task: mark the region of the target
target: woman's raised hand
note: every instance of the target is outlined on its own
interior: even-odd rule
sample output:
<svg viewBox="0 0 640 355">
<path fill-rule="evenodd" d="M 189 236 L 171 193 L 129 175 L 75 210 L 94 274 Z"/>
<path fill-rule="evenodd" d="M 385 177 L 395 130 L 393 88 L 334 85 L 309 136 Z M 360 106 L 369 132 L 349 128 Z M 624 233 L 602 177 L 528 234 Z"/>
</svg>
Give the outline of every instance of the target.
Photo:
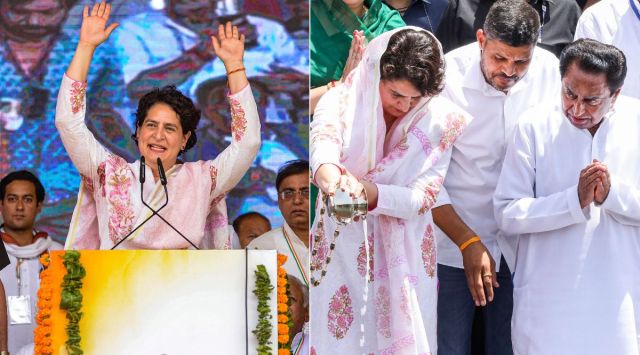
<svg viewBox="0 0 640 355">
<path fill-rule="evenodd" d="M 237 27 L 231 25 L 231 22 L 227 22 L 226 25 L 219 25 L 217 37 L 212 35 L 211 39 L 215 53 L 223 62 L 228 73 L 229 72 L 243 67 L 243 60 L 245 36 L 244 34 L 240 34 Z"/>
<path fill-rule="evenodd" d="M 89 6 L 85 6 L 83 12 L 83 18 L 80 33 L 80 39 L 78 43 L 96 47 L 105 41 L 109 37 L 112 32 L 118 25 L 118 23 L 113 23 L 107 27 L 106 27 L 111 11 L 111 5 L 103 1 L 94 5 L 89 13 Z"/>
</svg>

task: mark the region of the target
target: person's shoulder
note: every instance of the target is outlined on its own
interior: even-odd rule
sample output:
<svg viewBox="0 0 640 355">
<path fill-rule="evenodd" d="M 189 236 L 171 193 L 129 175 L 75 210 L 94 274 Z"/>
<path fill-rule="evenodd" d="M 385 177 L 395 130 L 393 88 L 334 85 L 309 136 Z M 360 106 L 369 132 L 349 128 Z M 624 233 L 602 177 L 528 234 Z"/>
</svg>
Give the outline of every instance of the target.
<svg viewBox="0 0 640 355">
<path fill-rule="evenodd" d="M 49 248 L 50 251 L 57 250 L 63 250 L 64 248 L 63 244 L 60 243 L 52 239 L 51 244 Z"/>
<path fill-rule="evenodd" d="M 518 126 L 528 132 L 543 131 L 549 131 L 551 127 L 555 127 L 562 123 L 562 120 L 558 120 L 557 114 L 562 114 L 562 110 L 560 106 L 559 100 L 555 101 L 543 102 L 533 106 L 523 112 L 518 119 Z"/>
<path fill-rule="evenodd" d="M 277 245 L 276 241 L 278 236 L 282 235 L 282 227 L 278 227 L 271 230 L 259 236 L 254 239 L 248 244 L 247 248 L 252 249 L 276 249 Z"/>
<path fill-rule="evenodd" d="M 630 8 L 630 4 L 628 0 L 602 0 L 589 7 L 583 12 L 581 17 L 588 18 L 594 21 L 604 21 L 609 20 L 613 16 L 618 18 L 628 11 Z"/>
<path fill-rule="evenodd" d="M 640 110 L 637 109 L 640 107 L 640 99 L 620 94 L 616 100 L 614 107 L 616 113 L 622 113 L 623 116 L 631 116 L 636 119 L 640 119 Z"/>
<path fill-rule="evenodd" d="M 473 42 L 457 48 L 445 54 L 446 67 L 447 75 L 454 73 L 465 73 L 478 57 L 477 53 L 481 50 L 477 42 Z"/>
</svg>

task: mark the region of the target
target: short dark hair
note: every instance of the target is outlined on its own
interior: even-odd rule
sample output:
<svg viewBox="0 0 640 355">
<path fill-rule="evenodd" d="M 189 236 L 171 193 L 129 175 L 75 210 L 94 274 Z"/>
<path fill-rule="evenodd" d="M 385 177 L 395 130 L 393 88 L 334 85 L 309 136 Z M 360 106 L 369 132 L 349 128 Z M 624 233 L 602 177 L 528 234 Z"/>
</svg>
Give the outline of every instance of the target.
<svg viewBox="0 0 640 355">
<path fill-rule="evenodd" d="M 527 1 L 521 0 L 498 0 L 490 8 L 485 19 L 483 30 L 487 38 L 497 40 L 513 47 L 518 47 L 526 45 L 533 45 L 537 42 L 540 30 L 540 18 L 538 13 Z"/>
<path fill-rule="evenodd" d="M 38 178 L 32 173 L 26 170 L 18 170 L 10 173 L 0 180 L 0 200 L 4 200 L 7 186 L 12 182 L 17 180 L 20 181 L 26 181 L 30 182 L 34 185 L 36 193 L 36 199 L 38 203 L 44 202 L 45 196 L 45 190 L 42 184 Z"/>
<path fill-rule="evenodd" d="M 184 151 L 186 151 L 193 147 L 197 142 L 196 131 L 201 115 L 201 111 L 197 109 L 192 100 L 181 92 L 174 86 L 163 86 L 165 87 L 155 89 L 147 93 L 140 99 L 136 113 L 135 131 L 132 136 L 135 141 L 135 136 L 139 127 L 141 127 L 147 115 L 150 108 L 157 103 L 163 103 L 171 107 L 178 115 L 183 133 L 192 132 L 186 144 Z"/>
<path fill-rule="evenodd" d="M 441 51 L 439 42 L 431 35 L 424 31 L 409 29 L 405 29 L 397 32 L 391 36 L 386 50 L 380 58 L 380 70 L 381 80 L 407 80 L 424 96 L 436 96 L 443 90 L 444 82 L 445 62 Z"/>
<path fill-rule="evenodd" d="M 239 231 L 240 224 L 246 219 L 250 218 L 251 217 L 256 217 L 264 219 L 268 223 L 270 228 L 271 228 L 271 224 L 268 218 L 261 214 L 260 213 L 251 211 L 240 215 L 233 221 L 232 225 L 235 232 L 238 233 Z"/>
<path fill-rule="evenodd" d="M 614 46 L 602 43 L 592 39 L 580 39 L 566 46 L 559 56 L 561 78 L 564 78 L 569 67 L 574 63 L 583 71 L 594 74 L 606 74 L 607 83 L 612 95 L 623 86 L 627 71 L 626 57 L 623 52 Z"/>
<path fill-rule="evenodd" d="M 300 159 L 298 160 L 292 160 L 287 162 L 279 168 L 275 182 L 277 191 L 279 191 L 279 188 L 283 180 L 289 176 L 304 173 L 308 175 L 309 173 L 309 161 Z"/>
</svg>

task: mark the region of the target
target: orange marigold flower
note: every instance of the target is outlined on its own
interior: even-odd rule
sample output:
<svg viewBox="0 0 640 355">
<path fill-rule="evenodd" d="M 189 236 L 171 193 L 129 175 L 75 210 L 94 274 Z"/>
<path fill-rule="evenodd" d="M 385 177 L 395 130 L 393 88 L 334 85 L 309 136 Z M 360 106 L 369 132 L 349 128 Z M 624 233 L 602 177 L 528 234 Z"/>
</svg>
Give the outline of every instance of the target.
<svg viewBox="0 0 640 355">
<path fill-rule="evenodd" d="M 277 256 L 278 266 L 280 266 L 284 265 L 288 258 L 287 255 L 282 254 L 278 254 Z"/>
<path fill-rule="evenodd" d="M 285 293 L 283 296 L 283 294 L 279 294 L 277 299 L 278 301 L 278 303 L 286 303 L 288 302 L 288 298 Z"/>
<path fill-rule="evenodd" d="M 281 314 L 279 315 L 278 316 L 278 323 L 288 323 L 289 319 L 289 317 L 287 315 Z"/>
<path fill-rule="evenodd" d="M 290 351 L 287 349 L 278 349 L 278 355 L 290 355 Z"/>
<path fill-rule="evenodd" d="M 278 327 L 278 334 L 281 335 L 288 334 L 289 332 L 289 328 L 287 324 L 279 324 Z"/>
<path fill-rule="evenodd" d="M 285 278 L 286 280 L 287 273 L 285 269 L 281 268 L 279 268 L 278 271 L 278 276 L 282 278 Z"/>
<path fill-rule="evenodd" d="M 286 294 L 286 287 L 282 286 L 279 286 L 277 289 L 277 293 L 280 294 Z"/>
<path fill-rule="evenodd" d="M 279 312 L 283 313 L 287 311 L 288 309 L 287 304 L 280 303 L 279 302 L 277 307 L 278 312 Z"/>
<path fill-rule="evenodd" d="M 278 342 L 282 344 L 287 344 L 289 340 L 289 335 L 287 334 L 285 335 L 279 335 L 278 338 Z"/>
</svg>

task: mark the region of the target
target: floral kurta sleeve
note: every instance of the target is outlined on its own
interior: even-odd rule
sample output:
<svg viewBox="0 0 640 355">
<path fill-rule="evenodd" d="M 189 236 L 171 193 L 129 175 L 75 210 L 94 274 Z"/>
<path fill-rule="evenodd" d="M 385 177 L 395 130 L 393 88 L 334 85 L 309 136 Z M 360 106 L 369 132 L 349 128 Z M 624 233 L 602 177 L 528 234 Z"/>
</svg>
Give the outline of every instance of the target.
<svg viewBox="0 0 640 355">
<path fill-rule="evenodd" d="M 256 104 L 249 84 L 237 93 L 232 95 L 228 95 L 228 99 L 230 104 L 232 120 L 231 123 L 232 139 L 231 144 L 212 161 L 209 168 L 212 179 L 211 197 L 214 199 L 226 193 L 236 185 L 248 170 L 256 156 L 260 146 L 260 123 Z"/>
</svg>

